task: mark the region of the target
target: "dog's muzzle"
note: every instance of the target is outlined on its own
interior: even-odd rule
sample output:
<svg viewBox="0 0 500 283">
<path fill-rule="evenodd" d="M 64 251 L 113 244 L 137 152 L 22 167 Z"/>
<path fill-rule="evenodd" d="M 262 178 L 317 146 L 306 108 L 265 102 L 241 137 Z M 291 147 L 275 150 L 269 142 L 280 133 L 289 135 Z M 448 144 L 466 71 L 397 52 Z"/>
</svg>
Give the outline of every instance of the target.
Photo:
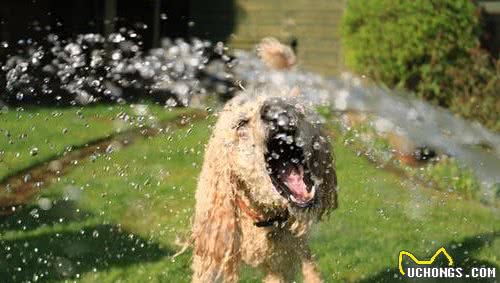
<svg viewBox="0 0 500 283">
<path fill-rule="evenodd" d="M 284 99 L 274 98 L 265 103 L 261 111 L 261 118 L 265 125 L 267 132 L 266 148 L 267 150 L 265 156 L 266 166 L 274 187 L 281 195 L 294 205 L 303 208 L 311 207 L 315 203 L 316 187 L 312 181 L 311 174 L 309 167 L 310 161 L 308 156 L 310 151 L 311 141 L 303 139 L 312 138 L 305 135 L 301 135 L 302 127 L 306 122 L 305 115 L 297 106 L 287 103 Z"/>
</svg>

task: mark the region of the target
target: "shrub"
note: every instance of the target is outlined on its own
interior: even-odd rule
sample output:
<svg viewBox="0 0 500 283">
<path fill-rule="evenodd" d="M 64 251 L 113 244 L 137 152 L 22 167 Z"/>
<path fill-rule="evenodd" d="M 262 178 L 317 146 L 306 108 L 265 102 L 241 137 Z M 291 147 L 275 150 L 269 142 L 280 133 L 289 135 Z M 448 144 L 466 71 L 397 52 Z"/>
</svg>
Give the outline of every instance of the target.
<svg viewBox="0 0 500 283">
<path fill-rule="evenodd" d="M 477 178 L 476 178 L 471 170 L 460 166 L 457 160 L 443 156 L 442 156 L 440 161 L 434 164 L 430 164 L 421 170 L 413 170 L 411 174 L 415 175 L 423 180 L 429 181 L 433 183 L 434 187 L 441 190 L 459 193 L 469 199 L 478 198 L 481 191 L 481 186 Z"/>
<path fill-rule="evenodd" d="M 417 1 L 395 0 L 348 0 L 342 24 L 342 31 L 345 57 L 347 65 L 355 71 L 369 76 L 374 79 L 385 83 L 390 87 L 401 87 L 415 91 L 425 98 L 446 107 L 452 102 L 450 92 L 442 88 L 442 81 L 449 68 L 457 63 L 460 59 L 468 56 L 468 50 L 479 45 L 480 29 L 480 22 L 476 8 L 470 0 L 438 0 Z"/>
<path fill-rule="evenodd" d="M 500 60 L 493 60 L 486 52 L 478 49 L 471 50 L 469 58 L 462 59 L 454 66 L 448 69 L 446 74 L 447 78 L 443 81 L 442 88 L 455 95 L 451 95 L 450 108 L 453 112 L 459 113 L 464 117 L 468 119 L 475 120 L 496 131 L 500 131 L 500 121 L 499 117 L 500 109 Z"/>
</svg>

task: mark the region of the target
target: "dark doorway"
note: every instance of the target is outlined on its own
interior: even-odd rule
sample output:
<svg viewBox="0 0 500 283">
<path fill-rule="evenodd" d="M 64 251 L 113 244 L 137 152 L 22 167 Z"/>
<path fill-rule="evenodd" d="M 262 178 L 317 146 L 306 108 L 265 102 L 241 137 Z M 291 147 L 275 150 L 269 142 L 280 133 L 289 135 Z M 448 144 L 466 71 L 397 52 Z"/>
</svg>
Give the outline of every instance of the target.
<svg viewBox="0 0 500 283">
<path fill-rule="evenodd" d="M 235 20 L 235 9 L 234 0 L 215 0 L 211 1 L 193 0 L 72 0 L 65 1 L 57 0 L 1 0 L 0 11 L 0 42 L 5 41 L 13 43 L 21 39 L 38 39 L 45 36 L 49 33 L 55 33 L 63 38 L 83 33 L 106 33 L 117 31 L 121 28 L 133 29 L 142 36 L 143 45 L 147 48 L 159 45 L 160 39 L 164 37 L 188 39 L 193 36 L 216 41 L 225 41 L 233 31 Z"/>
<path fill-rule="evenodd" d="M 3 41 L 15 42 L 20 39 L 37 39 L 47 34 L 52 32 L 56 33 L 62 37 L 65 37 L 81 33 L 92 32 L 99 32 L 102 28 L 102 1 L 98 0 L 74 0 L 70 1 L 42 0 L 29 1 L 25 0 L 2 0 L 0 7 L 0 40 Z"/>
<path fill-rule="evenodd" d="M 190 18 L 190 2 L 188 1 L 176 0 L 178 1 L 163 1 L 162 13 L 161 16 L 161 24 L 162 36 L 165 36 L 175 38 L 184 38 L 188 37 L 189 32 Z"/>
</svg>

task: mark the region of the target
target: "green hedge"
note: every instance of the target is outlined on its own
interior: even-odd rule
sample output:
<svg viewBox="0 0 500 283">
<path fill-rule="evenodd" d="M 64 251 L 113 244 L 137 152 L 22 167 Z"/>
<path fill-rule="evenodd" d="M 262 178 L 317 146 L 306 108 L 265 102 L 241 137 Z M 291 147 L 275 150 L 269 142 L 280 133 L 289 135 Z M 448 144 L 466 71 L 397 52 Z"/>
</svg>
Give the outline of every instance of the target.
<svg viewBox="0 0 500 283">
<path fill-rule="evenodd" d="M 454 66 L 447 70 L 447 77 L 442 83 L 442 87 L 451 93 L 450 110 L 456 113 L 461 114 L 464 118 L 478 121 L 487 127 L 497 132 L 500 132 L 500 60 L 492 60 L 491 56 L 483 50 L 477 49 L 472 49 L 470 53 L 470 57 L 462 59 Z"/>
<path fill-rule="evenodd" d="M 355 71 L 361 74 L 365 74 L 374 79 L 383 82 L 390 87 L 402 87 L 416 92 L 426 98 L 446 107 L 450 106 L 451 100 L 450 93 L 443 88 L 443 81 L 450 67 L 455 65 L 461 59 L 468 56 L 468 50 L 479 45 L 480 23 L 476 7 L 470 0 L 424 0 L 420 1 L 398 0 L 348 0 L 342 24 L 342 36 L 347 65 Z"/>
</svg>

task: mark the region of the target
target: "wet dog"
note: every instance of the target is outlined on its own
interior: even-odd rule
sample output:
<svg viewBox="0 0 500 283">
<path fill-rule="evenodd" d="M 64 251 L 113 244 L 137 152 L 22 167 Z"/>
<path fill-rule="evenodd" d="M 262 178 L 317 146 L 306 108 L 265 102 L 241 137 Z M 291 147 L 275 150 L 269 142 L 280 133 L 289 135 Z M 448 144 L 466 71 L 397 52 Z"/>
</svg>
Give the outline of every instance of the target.
<svg viewBox="0 0 500 283">
<path fill-rule="evenodd" d="M 304 276 L 304 282 L 321 282 L 307 242 L 311 226 L 323 216 L 337 207 L 336 177 L 332 148 L 328 138 L 323 132 L 322 125 L 315 113 L 287 91 L 265 89 L 247 91 L 230 100 L 221 112 L 206 150 L 204 162 L 196 193 L 196 204 L 193 228 L 194 249 L 193 270 L 193 282 L 236 282 L 238 278 L 238 267 L 242 261 L 252 266 L 262 268 L 266 273 L 265 282 L 292 282 L 296 276 L 297 270 L 301 268 Z"/>
<path fill-rule="evenodd" d="M 275 38 L 271 37 L 265 37 L 257 46 L 257 52 L 259 57 L 266 66 L 272 69 L 277 70 L 289 70 L 293 68 L 297 63 L 297 59 L 295 53 L 291 47 L 283 44 Z"/>
</svg>

